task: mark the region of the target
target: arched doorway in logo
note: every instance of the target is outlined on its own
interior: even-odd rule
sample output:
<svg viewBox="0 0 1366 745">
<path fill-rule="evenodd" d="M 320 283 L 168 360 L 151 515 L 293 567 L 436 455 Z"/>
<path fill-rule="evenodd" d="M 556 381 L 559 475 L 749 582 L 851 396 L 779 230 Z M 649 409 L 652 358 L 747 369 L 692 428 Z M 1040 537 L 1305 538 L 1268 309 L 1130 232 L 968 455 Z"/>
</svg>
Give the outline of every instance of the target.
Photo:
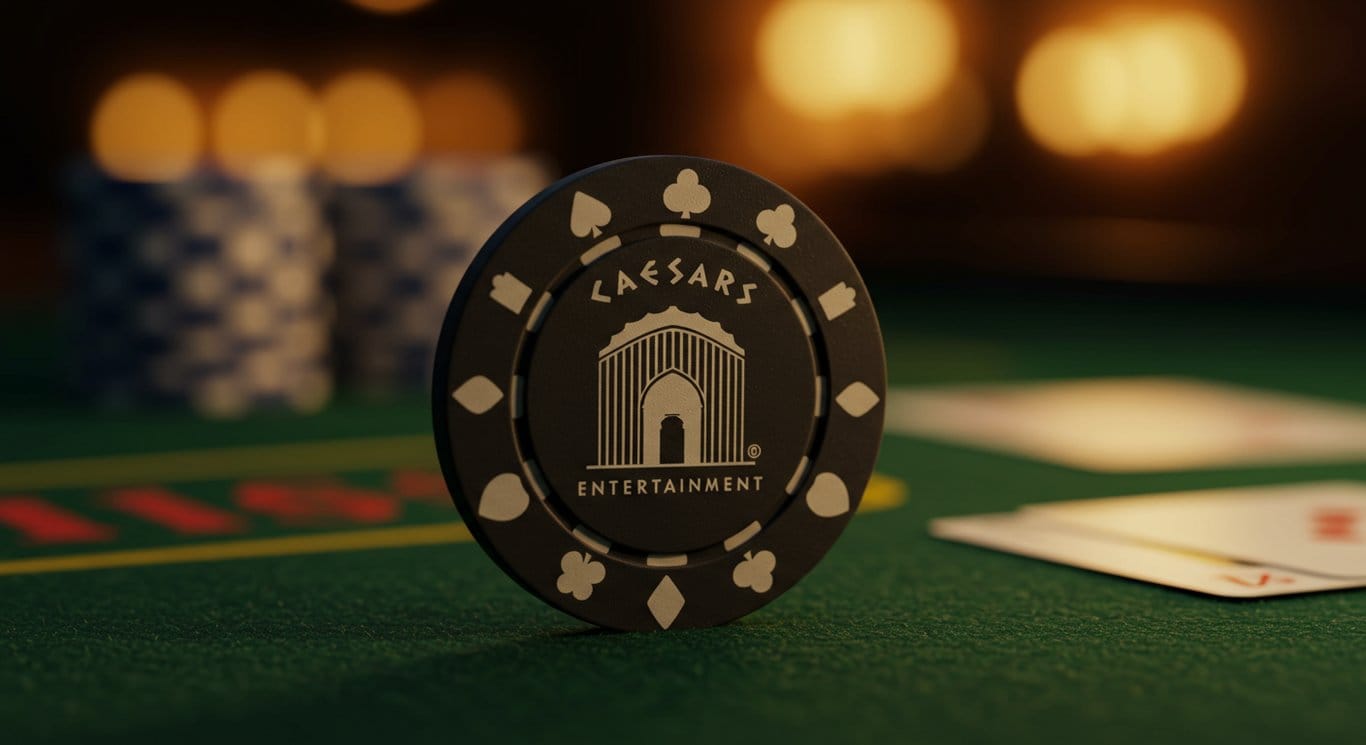
<svg viewBox="0 0 1366 745">
<path fill-rule="evenodd" d="M 676 371 L 669 371 L 652 382 L 642 396 L 643 464 L 648 466 L 674 463 L 694 465 L 701 463 L 701 426 L 703 402 L 699 389 L 689 378 Z"/>
<path fill-rule="evenodd" d="M 667 414 L 661 422 L 660 427 L 660 434 L 659 459 L 661 464 L 681 464 L 685 462 L 685 427 L 680 416 Z"/>
</svg>

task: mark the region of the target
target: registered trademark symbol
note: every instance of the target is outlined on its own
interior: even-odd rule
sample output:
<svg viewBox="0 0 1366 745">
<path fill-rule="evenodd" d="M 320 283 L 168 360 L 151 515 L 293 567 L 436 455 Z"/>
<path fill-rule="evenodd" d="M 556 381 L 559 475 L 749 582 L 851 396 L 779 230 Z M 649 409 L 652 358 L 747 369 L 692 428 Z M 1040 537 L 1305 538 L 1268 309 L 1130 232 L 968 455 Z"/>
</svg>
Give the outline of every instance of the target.
<svg viewBox="0 0 1366 745">
<path fill-rule="evenodd" d="M 757 444 L 750 444 L 747 448 L 747 455 L 751 460 L 756 459 L 761 455 L 762 451 L 761 447 Z"/>
</svg>

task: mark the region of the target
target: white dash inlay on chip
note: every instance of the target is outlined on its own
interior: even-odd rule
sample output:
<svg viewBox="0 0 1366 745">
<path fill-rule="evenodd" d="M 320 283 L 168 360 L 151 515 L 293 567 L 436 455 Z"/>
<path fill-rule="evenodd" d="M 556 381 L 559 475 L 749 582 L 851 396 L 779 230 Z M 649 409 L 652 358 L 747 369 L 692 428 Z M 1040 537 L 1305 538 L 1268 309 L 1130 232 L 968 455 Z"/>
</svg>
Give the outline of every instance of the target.
<svg viewBox="0 0 1366 745">
<path fill-rule="evenodd" d="M 611 544 L 610 542 L 580 524 L 573 529 L 572 535 L 585 545 L 602 554 L 607 554 L 610 552 Z"/>
<path fill-rule="evenodd" d="M 815 392 L 815 404 L 814 415 L 817 417 L 823 417 L 826 405 L 827 385 L 826 379 L 822 376 L 816 377 Z"/>
<path fill-rule="evenodd" d="M 620 247 L 622 243 L 620 236 L 612 236 L 601 241 L 590 248 L 580 256 L 581 263 L 586 266 L 610 252 Z"/>
<path fill-rule="evenodd" d="M 810 466 L 810 460 L 808 456 L 803 456 L 796 469 L 786 486 L 785 490 L 788 495 L 795 493 Z"/>
<path fill-rule="evenodd" d="M 528 332 L 537 332 L 547 313 L 552 302 L 551 294 L 543 293 L 534 307 L 528 319 L 527 328 Z"/>
<path fill-rule="evenodd" d="M 701 234 L 701 227 L 693 225 L 667 224 L 661 224 L 659 228 L 660 235 L 664 237 L 685 237 L 700 238 Z"/>
<path fill-rule="evenodd" d="M 810 316 L 807 311 L 803 303 L 798 299 L 794 298 L 791 302 L 792 307 L 797 316 L 806 336 L 813 336 L 813 328 Z"/>
<path fill-rule="evenodd" d="M 549 490 L 548 486 L 543 474 L 538 465 L 534 460 L 528 459 L 523 462 L 523 466 L 533 490 L 540 500 L 544 501 L 547 497 Z"/>
<path fill-rule="evenodd" d="M 760 532 L 762 527 L 758 521 L 754 521 L 744 528 L 732 536 L 726 539 L 723 543 L 724 550 L 730 551 L 743 544 L 752 538 Z"/>
<path fill-rule="evenodd" d="M 673 567 L 686 566 L 687 562 L 687 554 L 652 554 L 647 556 L 646 562 L 648 567 Z"/>
<path fill-rule="evenodd" d="M 771 264 L 768 259 L 755 249 L 747 244 L 741 243 L 737 245 L 737 251 L 747 259 L 758 266 L 766 272 L 771 271 Z"/>
</svg>

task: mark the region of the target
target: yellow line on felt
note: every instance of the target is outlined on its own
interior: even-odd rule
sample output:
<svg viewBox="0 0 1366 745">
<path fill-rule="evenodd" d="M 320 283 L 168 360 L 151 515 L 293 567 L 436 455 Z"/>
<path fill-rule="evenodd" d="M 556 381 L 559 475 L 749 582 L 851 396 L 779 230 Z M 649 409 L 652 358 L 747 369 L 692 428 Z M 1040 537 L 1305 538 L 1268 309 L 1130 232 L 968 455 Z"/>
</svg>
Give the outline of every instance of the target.
<svg viewBox="0 0 1366 745">
<path fill-rule="evenodd" d="M 283 475 L 334 470 L 357 470 L 402 466 L 435 466 L 435 447 L 429 435 L 413 435 L 334 440 L 330 441 L 216 448 L 199 450 L 0 463 L 0 491 L 110 486 L 144 482 L 160 482 Z"/>
<path fill-rule="evenodd" d="M 462 522 L 449 522 L 441 524 L 409 526 L 271 538 L 222 541 L 189 545 L 21 559 L 0 562 L 0 576 L 8 576 L 159 565 L 222 561 L 228 560 L 460 543 L 469 542 L 473 538 Z M 859 509 L 860 513 L 892 509 L 905 502 L 905 484 L 897 479 L 875 473 L 868 485 Z"/>
<path fill-rule="evenodd" d="M 874 472 L 870 478 L 859 507 L 859 512 L 870 512 L 888 510 L 899 506 L 905 502 L 907 494 L 907 488 L 905 482 L 897 478 Z"/>
<path fill-rule="evenodd" d="M 472 539 L 463 522 L 447 523 L 273 538 L 226 541 L 189 545 L 14 560 L 0 563 L 0 576 L 199 562 L 428 545 L 464 542 Z"/>
</svg>

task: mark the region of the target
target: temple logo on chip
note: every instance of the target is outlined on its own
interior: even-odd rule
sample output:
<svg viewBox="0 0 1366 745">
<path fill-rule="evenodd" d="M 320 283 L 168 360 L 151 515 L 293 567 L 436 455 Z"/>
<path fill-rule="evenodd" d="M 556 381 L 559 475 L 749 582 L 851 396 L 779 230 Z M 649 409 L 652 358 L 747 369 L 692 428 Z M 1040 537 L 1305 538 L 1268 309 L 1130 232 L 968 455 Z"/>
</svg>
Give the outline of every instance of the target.
<svg viewBox="0 0 1366 745">
<path fill-rule="evenodd" d="M 745 375 L 745 352 L 719 324 L 672 306 L 661 312 L 651 313 L 625 325 L 598 354 L 598 468 L 623 468 L 666 465 L 705 466 L 753 464 L 745 456 L 743 394 Z"/>
</svg>

